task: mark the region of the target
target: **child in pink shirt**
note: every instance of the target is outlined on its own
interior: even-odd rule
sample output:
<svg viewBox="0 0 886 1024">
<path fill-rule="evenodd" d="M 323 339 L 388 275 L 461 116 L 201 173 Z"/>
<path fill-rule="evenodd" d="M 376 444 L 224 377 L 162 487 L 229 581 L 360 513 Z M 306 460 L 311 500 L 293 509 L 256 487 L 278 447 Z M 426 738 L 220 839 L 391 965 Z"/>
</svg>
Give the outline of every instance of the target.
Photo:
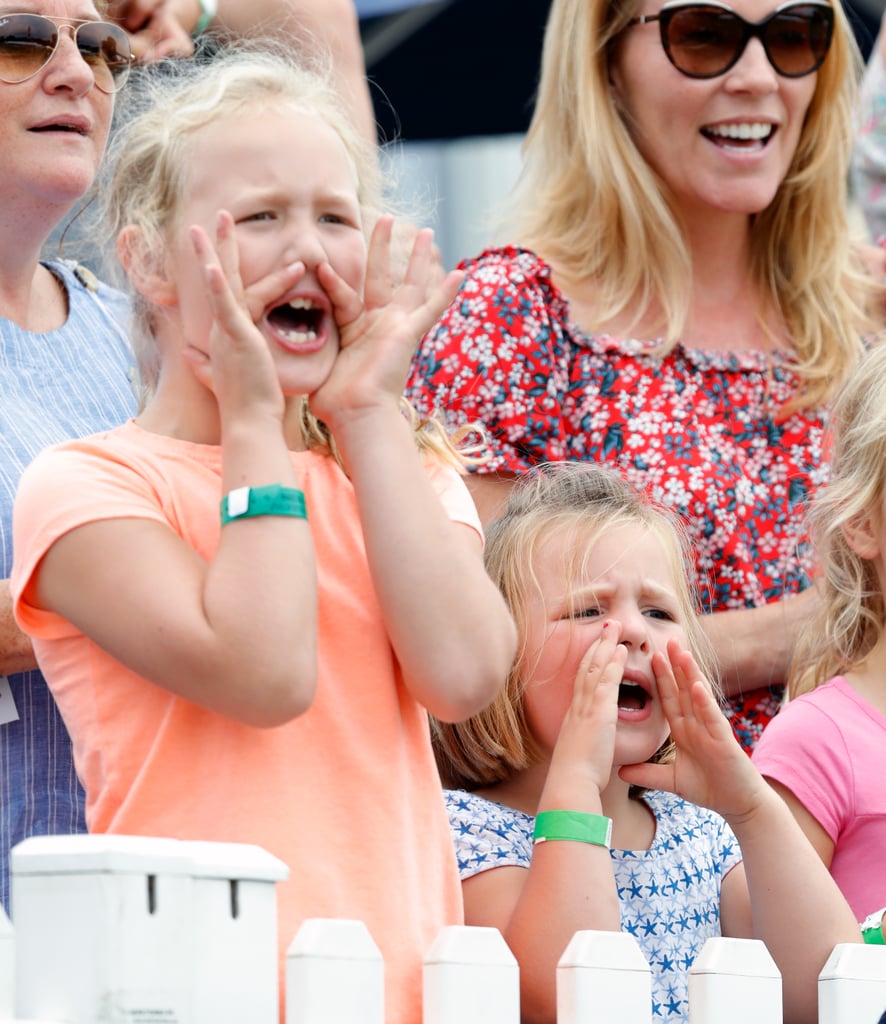
<svg viewBox="0 0 886 1024">
<path fill-rule="evenodd" d="M 798 646 L 789 687 L 790 701 L 765 731 L 752 757 L 758 768 L 784 798 L 860 920 L 874 911 L 875 922 L 865 938 L 883 941 L 880 920 L 886 900 L 886 873 L 883 869 L 886 829 L 886 647 L 884 600 L 886 593 L 886 348 L 879 346 L 868 353 L 839 396 L 832 411 L 833 448 L 831 481 L 810 509 L 811 524 L 822 568 L 818 614 L 810 620 Z"/>
</svg>

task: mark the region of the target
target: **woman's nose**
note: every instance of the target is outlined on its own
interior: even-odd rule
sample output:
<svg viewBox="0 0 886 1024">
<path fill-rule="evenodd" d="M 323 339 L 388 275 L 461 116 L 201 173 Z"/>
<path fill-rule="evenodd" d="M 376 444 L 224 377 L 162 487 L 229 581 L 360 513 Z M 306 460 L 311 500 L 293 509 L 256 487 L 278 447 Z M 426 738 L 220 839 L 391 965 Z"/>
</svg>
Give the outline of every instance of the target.
<svg viewBox="0 0 886 1024">
<path fill-rule="evenodd" d="M 80 94 L 87 92 L 95 85 L 95 77 L 92 69 L 81 53 L 76 43 L 75 26 L 63 24 L 58 26 L 59 35 L 57 45 L 44 69 L 45 79 L 50 88 L 69 88 Z"/>
<path fill-rule="evenodd" d="M 740 58 L 727 74 L 727 86 L 734 91 L 747 91 L 764 94 L 774 91 L 778 86 L 778 75 L 771 63 L 761 40 L 753 37 L 748 42 Z"/>
</svg>

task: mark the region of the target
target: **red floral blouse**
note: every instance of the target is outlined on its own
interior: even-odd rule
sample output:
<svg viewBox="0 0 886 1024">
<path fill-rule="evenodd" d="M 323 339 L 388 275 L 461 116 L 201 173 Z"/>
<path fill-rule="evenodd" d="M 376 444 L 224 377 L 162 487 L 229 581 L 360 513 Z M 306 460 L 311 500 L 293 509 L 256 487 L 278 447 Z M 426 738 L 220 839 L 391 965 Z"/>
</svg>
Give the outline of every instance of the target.
<svg viewBox="0 0 886 1024">
<path fill-rule="evenodd" d="M 707 351 L 677 346 L 663 358 L 657 354 L 658 343 L 583 333 L 569 318 L 568 303 L 552 283 L 550 267 L 534 253 L 516 248 L 492 249 L 461 265 L 468 273 L 458 296 L 421 344 L 413 363 L 406 394 L 421 413 L 441 416 L 451 427 L 469 421 L 482 421 L 490 435 L 491 457 L 478 472 L 520 472 L 542 461 L 587 460 L 612 463 L 633 484 L 681 513 L 695 549 L 701 602 L 705 611 L 754 607 L 800 591 L 809 585 L 813 562 L 804 523 L 806 502 L 826 481 L 826 467 L 822 458 L 825 412 L 819 407 L 783 417 L 779 409 L 794 394 L 795 380 L 786 354 L 751 351 Z M 781 685 L 734 698 L 726 709 L 740 742 L 749 752 L 779 705 Z M 766 658 L 765 638 L 761 637 L 760 658 Z"/>
</svg>

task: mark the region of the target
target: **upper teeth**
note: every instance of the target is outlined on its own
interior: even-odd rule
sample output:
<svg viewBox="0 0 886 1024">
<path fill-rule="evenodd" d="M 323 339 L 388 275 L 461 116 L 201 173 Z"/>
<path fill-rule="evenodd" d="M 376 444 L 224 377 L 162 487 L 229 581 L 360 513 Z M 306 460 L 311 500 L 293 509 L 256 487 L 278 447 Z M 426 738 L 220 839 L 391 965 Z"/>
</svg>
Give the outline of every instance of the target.
<svg viewBox="0 0 886 1024">
<path fill-rule="evenodd" d="M 314 301 L 308 298 L 297 297 L 289 301 L 288 305 L 294 309 L 314 309 Z"/>
<path fill-rule="evenodd" d="M 729 138 L 746 140 L 751 139 L 765 139 L 771 134 L 773 126 L 768 123 L 741 123 L 739 124 L 728 124 L 712 126 L 709 130 L 711 134 Z"/>
</svg>

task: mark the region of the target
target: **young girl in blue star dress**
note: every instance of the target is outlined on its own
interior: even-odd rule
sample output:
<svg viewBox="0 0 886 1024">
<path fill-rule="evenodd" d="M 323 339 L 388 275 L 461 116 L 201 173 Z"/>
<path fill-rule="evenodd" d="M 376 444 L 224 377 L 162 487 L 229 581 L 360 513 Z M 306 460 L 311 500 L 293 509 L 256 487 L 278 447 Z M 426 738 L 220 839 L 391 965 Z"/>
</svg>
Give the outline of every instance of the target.
<svg viewBox="0 0 886 1024">
<path fill-rule="evenodd" d="M 817 977 L 835 943 L 861 941 L 858 925 L 833 881 L 792 817 L 743 752 L 719 708 L 687 573 L 691 561 L 673 521 L 610 471 L 584 463 L 545 464 L 516 484 L 501 518 L 488 529 L 486 567 L 506 597 L 518 626 L 521 644 L 506 687 L 492 706 L 460 725 L 435 724 L 435 743 L 447 790 L 451 829 L 456 845 L 468 924 L 498 927 L 520 963 L 523 1022 L 556 1020 L 556 962 L 578 930 L 625 930 L 634 936 L 651 967 L 654 1019 L 687 1021 L 688 970 L 709 936 L 763 938 L 783 975 L 785 1022 L 817 1020 Z"/>
</svg>

